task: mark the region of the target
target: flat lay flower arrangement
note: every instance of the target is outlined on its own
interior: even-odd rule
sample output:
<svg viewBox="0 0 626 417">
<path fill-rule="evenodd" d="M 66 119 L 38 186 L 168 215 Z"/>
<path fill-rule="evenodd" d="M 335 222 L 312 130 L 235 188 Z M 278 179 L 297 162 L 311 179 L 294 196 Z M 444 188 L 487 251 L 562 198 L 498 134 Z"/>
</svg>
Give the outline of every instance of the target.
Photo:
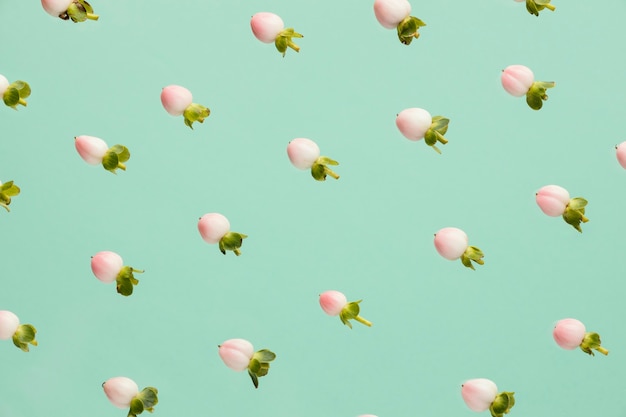
<svg viewBox="0 0 626 417">
<path fill-rule="evenodd" d="M 625 58 L 615 52 L 624 41 L 617 24 L 626 13 L 626 4 L 609 0 L 596 20 L 581 5 L 540 0 L 490 1 L 483 5 L 387 0 L 348 3 L 271 1 L 252 5 L 244 1 L 134 4 L 73 0 L 12 1 L 0 3 L 6 42 L 0 73 L 3 131 L 0 150 L 0 222 L 4 239 L 0 302 L 0 352 L 6 365 L 0 380 L 0 417 L 16 417 L 84 411 L 104 416 L 171 415 L 380 416 L 440 413 L 461 415 L 624 414 L 623 351 L 623 210 L 626 205 L 626 143 L 616 127 L 626 100 L 626 83 L 618 73 Z"/>
</svg>

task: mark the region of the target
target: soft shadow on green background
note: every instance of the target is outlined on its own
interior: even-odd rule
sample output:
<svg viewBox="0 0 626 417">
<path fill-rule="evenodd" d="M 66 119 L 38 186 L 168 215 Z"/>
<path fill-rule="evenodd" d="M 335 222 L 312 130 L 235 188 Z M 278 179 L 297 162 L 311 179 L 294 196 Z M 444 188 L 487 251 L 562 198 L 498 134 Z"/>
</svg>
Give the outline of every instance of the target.
<svg viewBox="0 0 626 417">
<path fill-rule="evenodd" d="M 412 2 L 413 14 L 426 22 L 419 39 L 406 47 L 376 21 L 370 1 L 91 1 L 101 20 L 75 24 L 47 16 L 38 1 L 0 1 L 1 75 L 30 82 L 33 92 L 26 109 L 0 108 L 0 181 L 15 180 L 22 190 L 7 213 L 0 213 L 1 246 L 0 307 L 37 326 L 39 346 L 24 354 L 7 341 L 0 342 L 0 417 L 82 415 L 124 417 L 126 413 L 111 406 L 99 385 L 108 378 L 123 375 L 160 390 L 154 416 L 193 415 L 298 417 L 474 415 L 461 400 L 460 385 L 467 379 L 485 377 L 517 396 L 512 416 L 625 416 L 624 352 L 624 223 L 626 173 L 616 162 L 614 146 L 624 140 L 618 128 L 626 104 L 622 22 L 626 6 L 621 0 L 606 0 L 601 5 L 553 0 L 557 11 L 530 16 L 522 3 L 507 0 Z M 421 107 L 451 119 L 443 154 L 404 139 L 395 126 L 395 115 L 407 107 Z M 217 355 L 217 345 L 230 338 L 243 338 L 278 355 L 256 391 L 246 374 L 230 371 Z M 546 217 L 535 204 L 534 193 L 546 184 L 558 184 L 589 200 L 582 236 L 559 218 Z M 89 257 L 104 249 L 118 252 L 130 266 L 146 270 L 131 298 L 121 297 L 91 274 Z M 542 110 L 536 112 L 501 89 L 499 72 L 510 64 L 528 65 L 539 80 L 557 82 Z M 340 180 L 320 183 L 288 163 L 286 144 L 297 136 L 316 140 L 323 153 L 339 161 Z M 82 161 L 73 147 L 74 136 L 90 135 L 127 146 L 132 154 L 127 171 L 114 175 Z M 250 16 L 261 11 L 275 12 L 304 36 L 299 54 L 289 50 L 283 59 L 273 46 L 256 41 L 249 27 Z M 438 256 L 432 234 L 447 226 L 461 227 L 485 254 L 485 265 L 472 271 Z M 607 358 L 559 349 L 550 335 L 555 321 L 573 316 L 601 335 Z M 211 116 L 192 131 L 161 108 L 160 89 L 172 83 L 190 88 L 195 101 L 211 108 Z M 229 218 L 233 230 L 249 235 L 238 258 L 203 242 L 195 228 L 199 216 L 217 211 Z M 375 324 L 349 329 L 320 309 L 317 295 L 329 288 L 344 292 L 350 300 L 362 299 L 362 315 Z"/>
</svg>

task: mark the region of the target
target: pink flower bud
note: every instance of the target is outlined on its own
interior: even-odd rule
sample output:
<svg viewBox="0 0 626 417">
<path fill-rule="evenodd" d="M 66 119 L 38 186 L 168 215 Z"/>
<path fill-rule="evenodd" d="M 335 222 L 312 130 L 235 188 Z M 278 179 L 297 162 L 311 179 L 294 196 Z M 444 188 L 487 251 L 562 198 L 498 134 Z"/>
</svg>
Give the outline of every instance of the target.
<svg viewBox="0 0 626 417">
<path fill-rule="evenodd" d="M 9 87 L 10 83 L 7 78 L 0 74 L 0 96 L 2 96 L 8 87 Z"/>
<path fill-rule="evenodd" d="M 20 323 L 18 317 L 13 313 L 9 311 L 4 310 L 0 312 L 0 340 L 6 340 L 12 338 L 18 328 Z"/>
<path fill-rule="evenodd" d="M 320 305 L 323 310 L 327 314 L 331 316 L 337 316 L 348 303 L 346 296 L 342 293 L 338 291 L 331 290 L 325 292 L 320 295 L 319 300 Z"/>
<path fill-rule="evenodd" d="M 563 215 L 570 200 L 570 196 L 567 190 L 557 185 L 548 185 L 541 188 L 536 194 L 536 201 L 540 208 L 546 215 L 554 217 Z"/>
<path fill-rule="evenodd" d="M 267 43 L 273 43 L 284 28 L 284 22 L 277 14 L 266 12 L 255 13 L 250 22 L 252 31 L 255 37 L 262 42 Z"/>
<path fill-rule="evenodd" d="M 432 123 L 432 115 L 427 111 L 420 108 L 410 108 L 402 111 L 397 115 L 396 124 L 401 133 L 408 139 L 414 141 L 421 140 L 429 129 Z"/>
<path fill-rule="evenodd" d="M 464 254 L 468 247 L 468 237 L 465 232 L 460 229 L 452 227 L 448 227 L 440 230 L 435 234 L 434 243 L 437 252 L 443 257 L 449 260 L 454 260 L 459 258 Z"/>
<path fill-rule="evenodd" d="M 575 319 L 569 318 L 558 321 L 553 330 L 553 337 L 557 344 L 562 348 L 568 350 L 573 350 L 580 346 L 585 336 L 586 329 L 583 323 Z"/>
<path fill-rule="evenodd" d="M 161 96 L 160 96 L 162 104 L 165 109 L 170 115 L 177 116 L 182 115 L 189 105 L 191 105 L 193 100 L 191 92 L 186 88 L 176 85 L 171 85 L 162 89 Z"/>
<path fill-rule="evenodd" d="M 401 22 L 411 14 L 411 4 L 406 0 L 375 0 L 374 5 L 374 12 L 377 20 L 382 26 L 388 29 L 395 29 L 398 25 Z"/>
<path fill-rule="evenodd" d="M 498 390 L 496 384 L 488 379 L 480 378 L 466 381 L 462 386 L 462 397 L 468 407 L 473 411 L 480 412 L 488 410 L 498 394 Z"/>
<path fill-rule="evenodd" d="M 74 0 L 41 0 L 41 3 L 45 11 L 52 16 L 57 17 L 67 11 L 68 8 L 73 1 Z"/>
<path fill-rule="evenodd" d="M 626 169 L 626 142 L 623 142 L 617 146 L 616 147 L 616 154 L 618 161 L 623 168 Z"/>
<path fill-rule="evenodd" d="M 115 281 L 119 273 L 123 267 L 123 259 L 116 253 L 108 251 L 103 251 L 98 253 L 91 258 L 91 268 L 96 278 L 105 283 L 110 283 Z"/>
<path fill-rule="evenodd" d="M 292 164 L 297 168 L 303 170 L 310 169 L 320 156 L 320 150 L 317 144 L 311 140 L 306 138 L 296 138 L 289 142 L 287 149 L 288 156 Z"/>
<path fill-rule="evenodd" d="M 230 230 L 230 223 L 226 217 L 218 213 L 209 213 L 202 216 L 199 220 L 197 226 L 203 240 L 208 243 L 213 244 L 218 243 Z"/>
<path fill-rule="evenodd" d="M 253 345 L 248 341 L 244 339 L 231 339 L 226 341 L 219 346 L 219 355 L 227 367 L 236 371 L 242 371 L 247 369 L 254 352 Z"/>
<path fill-rule="evenodd" d="M 132 400 L 139 392 L 137 384 L 132 380 L 126 377 L 114 377 L 103 383 L 103 389 L 110 402 L 116 407 L 121 408 L 128 408 Z"/>
<path fill-rule="evenodd" d="M 504 88 L 511 95 L 518 97 L 526 95 L 526 94 L 534 83 L 534 74 L 528 67 L 521 65 L 511 65 L 504 69 L 501 75 L 501 81 Z"/>
<path fill-rule="evenodd" d="M 95 165 L 101 164 L 104 156 L 110 147 L 101 139 L 91 136 L 82 135 L 75 138 L 75 147 L 82 159 L 85 160 L 88 164 Z"/>
</svg>

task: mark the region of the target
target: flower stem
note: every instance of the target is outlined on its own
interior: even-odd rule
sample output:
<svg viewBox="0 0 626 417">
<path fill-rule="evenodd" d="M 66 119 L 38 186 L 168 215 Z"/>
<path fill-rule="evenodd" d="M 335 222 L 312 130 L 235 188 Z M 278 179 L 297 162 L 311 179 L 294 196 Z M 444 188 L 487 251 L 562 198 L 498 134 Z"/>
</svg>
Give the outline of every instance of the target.
<svg viewBox="0 0 626 417">
<path fill-rule="evenodd" d="M 437 153 L 442 154 L 442 153 L 438 147 L 434 145 L 430 145 Z"/>
<path fill-rule="evenodd" d="M 99 15 L 94 14 L 90 13 L 87 13 L 86 15 L 87 19 L 93 20 L 97 20 L 99 19 Z"/>
<path fill-rule="evenodd" d="M 26 99 L 25 101 L 23 98 L 19 98 L 19 99 L 18 103 L 26 107 L 27 105 Z"/>
<path fill-rule="evenodd" d="M 605 355 L 608 355 L 609 351 L 601 346 L 594 349 L 601 353 Z"/>
<path fill-rule="evenodd" d="M 328 175 L 329 175 L 335 179 L 339 179 L 341 177 L 333 171 L 331 169 L 326 166 L 324 166 L 324 172 Z"/>
<path fill-rule="evenodd" d="M 549 4 L 544 4 L 545 7 L 552 11 L 555 11 L 556 7 L 551 4 L 547 3 Z"/>
<path fill-rule="evenodd" d="M 581 220 L 583 220 L 581 221 L 585 223 L 589 221 L 589 220 L 586 216 L 582 215 L 580 216 L 582 216 Z"/>
<path fill-rule="evenodd" d="M 371 325 L 373 324 L 369 321 L 365 319 L 360 316 L 355 316 L 354 319 L 363 324 L 369 327 L 373 326 Z"/>
</svg>

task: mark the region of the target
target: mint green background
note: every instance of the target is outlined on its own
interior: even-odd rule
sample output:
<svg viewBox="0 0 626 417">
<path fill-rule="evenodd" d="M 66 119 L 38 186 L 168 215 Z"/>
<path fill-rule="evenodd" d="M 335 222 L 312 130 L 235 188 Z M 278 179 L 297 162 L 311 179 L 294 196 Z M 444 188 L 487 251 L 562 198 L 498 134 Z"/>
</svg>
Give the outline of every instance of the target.
<svg viewBox="0 0 626 417">
<path fill-rule="evenodd" d="M 39 346 L 24 354 L 7 341 L 0 342 L 0 417 L 64 416 L 123 417 L 127 413 L 110 405 L 100 386 L 108 377 L 129 376 L 141 386 L 157 386 L 161 398 L 153 416 L 192 416 L 351 417 L 367 413 L 383 416 L 474 416 L 461 399 L 460 384 L 482 376 L 517 394 L 512 416 L 626 416 L 624 301 L 626 174 L 616 161 L 614 146 L 624 140 L 620 127 L 626 102 L 623 20 L 625 1 L 581 2 L 553 0 L 557 10 L 534 17 L 513 0 L 413 2 L 413 14 L 426 22 L 420 38 L 407 47 L 375 20 L 371 1 L 236 1 L 92 1 L 100 20 L 75 24 L 47 16 L 38 1 L 8 0 L 0 1 L 0 72 L 11 80 L 26 79 L 33 89 L 27 109 L 0 108 L 0 181 L 15 180 L 22 190 L 7 213 L 0 213 L 1 238 L 0 307 L 37 326 Z M 403 138 L 395 126 L 395 114 L 408 107 L 421 107 L 452 119 L 442 155 Z M 256 391 L 246 374 L 230 371 L 217 355 L 217 345 L 230 338 L 245 338 L 278 354 Z M 589 200 L 582 236 L 559 218 L 546 217 L 534 202 L 534 192 L 546 184 L 558 184 Z M 295 137 L 311 137 L 325 154 L 339 161 L 340 180 L 320 183 L 290 165 L 284 148 Z M 102 250 L 119 252 L 127 265 L 146 270 L 132 296 L 126 299 L 92 276 L 89 257 Z M 557 82 L 539 113 L 501 89 L 500 70 L 511 64 L 529 65 L 538 80 Z M 256 41 L 249 27 L 250 16 L 259 11 L 275 12 L 304 36 L 299 55 L 290 49 L 283 59 L 273 46 Z M 130 148 L 128 170 L 114 175 L 82 161 L 73 147 L 73 136 L 92 135 Z M 461 227 L 485 254 L 485 265 L 473 272 L 436 254 L 432 234 L 447 226 Z M 601 335 L 608 357 L 559 349 L 550 335 L 555 321 L 574 316 Z M 190 88 L 196 101 L 211 108 L 211 116 L 192 131 L 161 108 L 160 89 L 172 83 Z M 195 227 L 199 216 L 216 211 L 228 216 L 233 230 L 249 235 L 238 258 L 202 241 Z M 371 329 L 356 323 L 352 331 L 319 309 L 318 295 L 329 288 L 344 292 L 350 300 L 362 299 L 361 314 L 375 324 Z"/>
</svg>

